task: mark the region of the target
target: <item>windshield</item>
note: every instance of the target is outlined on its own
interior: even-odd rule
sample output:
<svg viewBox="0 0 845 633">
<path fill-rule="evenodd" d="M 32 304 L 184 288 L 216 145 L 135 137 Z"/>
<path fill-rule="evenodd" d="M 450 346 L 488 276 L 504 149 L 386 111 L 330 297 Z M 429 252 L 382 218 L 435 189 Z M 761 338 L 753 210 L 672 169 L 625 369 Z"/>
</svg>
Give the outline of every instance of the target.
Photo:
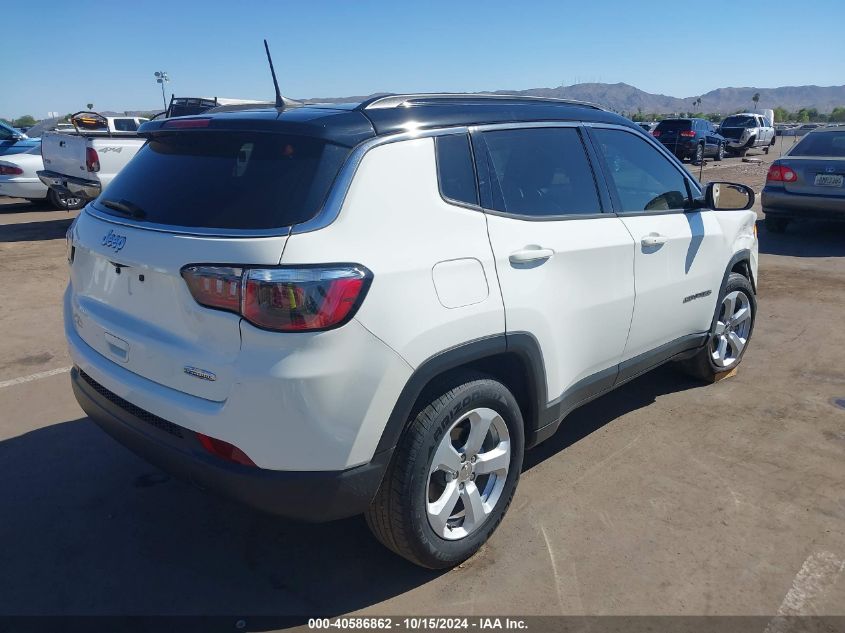
<svg viewBox="0 0 845 633">
<path fill-rule="evenodd" d="M 833 132 L 814 132 L 807 135 L 789 152 L 789 156 L 804 156 L 845 158 L 845 130 Z"/>
<path fill-rule="evenodd" d="M 312 218 L 322 205 L 333 181 L 350 149 L 307 137 L 272 134 L 242 133 L 203 133 L 191 132 L 157 137 L 149 141 L 115 178 L 95 203 L 96 208 L 113 215 L 129 216 L 149 222 L 188 227 L 243 229 L 268 229 L 290 226 Z"/>
<path fill-rule="evenodd" d="M 756 127 L 756 121 L 754 117 L 746 116 L 729 116 L 722 122 L 721 127 L 739 127 L 743 128 L 748 127 Z"/>
</svg>

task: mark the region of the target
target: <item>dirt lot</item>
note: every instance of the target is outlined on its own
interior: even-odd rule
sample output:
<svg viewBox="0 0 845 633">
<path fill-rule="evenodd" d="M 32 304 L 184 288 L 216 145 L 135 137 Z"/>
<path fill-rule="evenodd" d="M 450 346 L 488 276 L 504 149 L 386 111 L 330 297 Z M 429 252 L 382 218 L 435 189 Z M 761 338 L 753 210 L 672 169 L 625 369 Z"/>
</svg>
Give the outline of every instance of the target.
<svg viewBox="0 0 845 633">
<path fill-rule="evenodd" d="M 0 206 L 0 466 L 0 614 L 340 614 L 354 612 L 389 614 L 845 614 L 845 410 L 834 403 L 845 398 L 845 328 L 845 226 L 817 223 L 793 227 L 779 237 L 760 229 L 759 314 L 752 346 L 737 376 L 712 386 L 697 385 L 665 367 L 574 413 L 554 438 L 529 454 L 517 497 L 499 531 L 478 556 L 451 572 L 433 573 L 414 568 L 376 545 L 359 519 L 318 526 L 298 525 L 263 516 L 195 490 L 145 464 L 95 428 L 74 402 L 65 369 L 70 364 L 61 333 L 60 301 L 66 279 L 64 233 L 72 216 L 10 201 Z M 775 150 L 760 166 L 733 159 L 704 166 L 703 180 L 739 180 L 760 189 Z M 19 381 L 54 369 L 59 373 Z"/>
</svg>

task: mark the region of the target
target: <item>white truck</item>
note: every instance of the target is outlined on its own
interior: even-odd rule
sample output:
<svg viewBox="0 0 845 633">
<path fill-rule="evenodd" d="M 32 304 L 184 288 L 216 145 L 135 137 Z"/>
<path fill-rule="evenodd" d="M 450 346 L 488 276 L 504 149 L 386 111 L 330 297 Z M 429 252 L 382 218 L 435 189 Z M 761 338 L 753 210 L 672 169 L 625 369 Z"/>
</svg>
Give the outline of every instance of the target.
<svg viewBox="0 0 845 633">
<path fill-rule="evenodd" d="M 105 116 L 92 112 L 79 112 L 70 117 L 75 130 L 47 132 L 42 135 L 41 151 L 45 169 L 37 174 L 41 181 L 59 194 L 79 196 L 90 199 L 96 198 L 115 176 L 129 161 L 145 143 L 145 139 L 137 135 L 138 126 L 149 119 L 132 116 Z"/>
<path fill-rule="evenodd" d="M 772 110 L 763 110 L 760 112 L 735 114 L 727 117 L 722 121 L 718 131 L 726 140 L 725 149 L 728 154 L 733 155 L 745 156 L 748 150 L 754 148 L 762 148 L 765 153 L 769 153 L 769 148 L 774 145 L 776 136 L 773 124 L 774 114 Z"/>
</svg>

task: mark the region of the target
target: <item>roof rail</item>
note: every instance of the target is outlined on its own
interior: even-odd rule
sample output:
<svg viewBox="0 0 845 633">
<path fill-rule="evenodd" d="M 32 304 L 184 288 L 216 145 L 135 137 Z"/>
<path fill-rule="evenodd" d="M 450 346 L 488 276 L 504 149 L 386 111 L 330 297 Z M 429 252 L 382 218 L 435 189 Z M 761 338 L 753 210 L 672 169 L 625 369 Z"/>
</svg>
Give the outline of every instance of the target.
<svg viewBox="0 0 845 633">
<path fill-rule="evenodd" d="M 571 105 L 588 107 L 606 111 L 606 108 L 594 103 L 583 101 L 524 95 L 495 94 L 485 93 L 415 93 L 410 94 L 395 94 L 373 97 L 362 102 L 357 109 L 366 110 L 406 107 L 417 105 L 443 103 L 463 103 L 508 102 L 506 101 L 525 103 Z"/>
</svg>

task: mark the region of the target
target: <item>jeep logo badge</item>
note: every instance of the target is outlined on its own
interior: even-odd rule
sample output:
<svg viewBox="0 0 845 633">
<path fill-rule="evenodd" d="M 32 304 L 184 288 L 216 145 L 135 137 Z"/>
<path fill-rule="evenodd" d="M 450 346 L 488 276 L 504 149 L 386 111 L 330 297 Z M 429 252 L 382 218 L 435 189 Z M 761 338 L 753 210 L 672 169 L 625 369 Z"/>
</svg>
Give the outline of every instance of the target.
<svg viewBox="0 0 845 633">
<path fill-rule="evenodd" d="M 111 248 L 116 253 L 120 251 L 125 245 L 127 237 L 116 234 L 112 229 L 104 236 L 101 243 L 104 247 Z"/>
</svg>

